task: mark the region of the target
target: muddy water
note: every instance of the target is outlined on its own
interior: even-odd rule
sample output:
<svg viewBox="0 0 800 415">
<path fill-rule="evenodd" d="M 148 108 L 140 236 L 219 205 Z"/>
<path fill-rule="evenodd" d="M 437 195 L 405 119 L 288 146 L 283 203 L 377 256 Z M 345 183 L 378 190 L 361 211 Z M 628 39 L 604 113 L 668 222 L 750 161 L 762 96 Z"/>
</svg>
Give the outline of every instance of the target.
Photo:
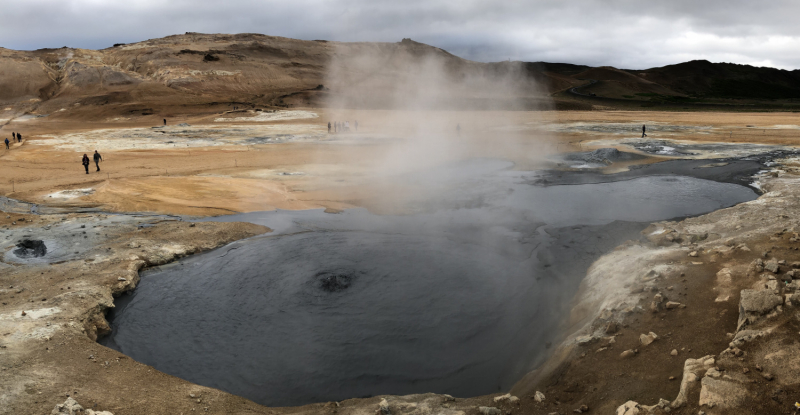
<svg viewBox="0 0 800 415">
<path fill-rule="evenodd" d="M 427 183 L 430 191 L 412 204 L 415 215 L 377 216 L 359 208 L 335 215 L 318 211 L 264 212 L 223 217 L 216 220 L 257 222 L 275 229 L 275 233 L 240 242 L 146 272 L 134 293 L 120 299 L 111 317 L 113 333 L 102 342 L 164 372 L 271 405 L 293 405 L 371 395 L 435 392 L 469 397 L 507 389 L 546 356 L 548 344 L 557 337 L 561 320 L 589 264 L 604 252 L 633 237 L 651 221 L 704 213 L 757 197 L 749 187 L 680 175 L 669 175 L 626 177 L 623 181 L 542 187 L 535 184 L 542 173 L 513 171 L 508 161 L 477 160 L 403 178 Z"/>
</svg>

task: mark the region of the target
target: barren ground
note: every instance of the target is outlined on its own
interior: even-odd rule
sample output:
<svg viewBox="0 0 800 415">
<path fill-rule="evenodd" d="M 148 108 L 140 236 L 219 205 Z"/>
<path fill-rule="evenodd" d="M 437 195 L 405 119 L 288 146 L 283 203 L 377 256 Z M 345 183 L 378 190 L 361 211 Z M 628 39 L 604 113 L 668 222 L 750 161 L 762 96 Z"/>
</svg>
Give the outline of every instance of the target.
<svg viewBox="0 0 800 415">
<path fill-rule="evenodd" d="M 753 288 L 790 295 L 798 288 L 791 263 L 800 262 L 797 161 L 785 160 L 774 175 L 762 178 L 762 188 L 770 191 L 758 200 L 678 223 L 659 223 L 647 230 L 648 241 L 627 244 L 595 262 L 577 299 L 571 322 L 575 333 L 557 347 L 552 362 L 519 383 L 512 392 L 521 400 L 493 402 L 493 396 L 454 400 L 438 394 L 385 398 L 389 413 L 477 414 L 480 406 L 531 414 L 569 413 L 585 404 L 591 413 L 611 413 L 629 400 L 645 414 L 644 406 L 677 399 L 683 381 L 688 400 L 670 413 L 791 413 L 800 388 L 800 349 L 795 337 L 800 327 L 792 300 L 781 306 L 740 312 L 740 290 Z M 395 172 L 391 156 L 420 114 L 379 111 L 340 112 L 310 109 L 320 117 L 261 122 L 237 120 L 248 113 L 226 115 L 234 120 L 217 122 L 220 113 L 201 113 L 170 119 L 168 128 L 158 128 L 161 117 L 87 122 L 43 118 L 9 122 L 0 132 L 20 131 L 26 139 L 0 155 L 0 189 L 7 197 L 58 206 L 98 207 L 111 212 L 150 212 L 200 216 L 271 209 L 344 208 L 362 205 L 379 212 L 396 212 L 395 202 L 415 189 L 376 176 L 376 172 Z M 94 342 L 107 326 L 102 314 L 116 295 L 135 286 L 141 268 L 268 231 L 252 224 L 205 223 L 194 225 L 161 217 L 112 216 L 103 214 L 40 215 L 0 214 L 0 239 L 15 240 L 29 234 L 71 233 L 79 241 L 92 237 L 74 258 L 51 264 L 1 263 L 0 274 L 0 407 L 4 413 L 46 413 L 70 396 L 87 408 L 120 414 L 229 413 L 313 413 L 374 414 L 384 397 L 279 409 L 264 408 L 244 399 L 168 376 Z M 434 129 L 461 124 L 462 134 L 452 137 L 464 151 L 444 153 L 438 161 L 471 157 L 506 157 L 524 169 L 556 165 L 549 157 L 558 152 L 590 148 L 591 141 L 633 139 L 641 135 L 641 124 L 648 124 L 650 139 L 800 145 L 800 128 L 793 114 L 594 112 L 437 113 L 429 115 Z M 84 174 L 79 157 L 96 149 L 75 147 L 82 139 L 97 145 L 104 158 L 99 173 Z M 359 120 L 359 132 L 328 135 L 326 124 L 330 120 Z M 228 142 L 199 145 L 216 129 L 239 129 Z M 618 284 L 616 295 L 597 297 L 597 286 Z M 133 139 L 95 130 L 139 129 Z M 765 271 L 757 261 L 784 261 L 776 272 Z M 761 337 L 727 345 L 747 329 Z M 659 338 L 647 347 L 640 343 L 639 335 L 654 332 Z M 266 136 L 274 141 L 251 143 L 248 138 Z M 536 390 L 546 394 L 544 403 L 533 400 Z M 619 357 L 627 349 L 638 350 L 631 358 Z M 666 299 L 650 308 L 657 292 Z M 663 308 L 668 300 L 682 304 L 673 309 Z M 737 333 L 740 315 L 749 318 Z"/>
</svg>

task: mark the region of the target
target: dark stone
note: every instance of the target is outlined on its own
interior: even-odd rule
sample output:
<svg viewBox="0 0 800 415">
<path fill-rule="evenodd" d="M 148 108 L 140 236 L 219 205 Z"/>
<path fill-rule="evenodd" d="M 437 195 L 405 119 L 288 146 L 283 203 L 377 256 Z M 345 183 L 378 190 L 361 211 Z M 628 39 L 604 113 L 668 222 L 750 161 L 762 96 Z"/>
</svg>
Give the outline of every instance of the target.
<svg viewBox="0 0 800 415">
<path fill-rule="evenodd" d="M 215 61 L 219 61 L 220 59 L 220 58 L 211 54 L 205 54 L 203 61 L 208 62 Z"/>
<path fill-rule="evenodd" d="M 339 272 L 323 272 L 316 274 L 315 278 L 319 281 L 319 287 L 324 290 L 330 292 L 335 292 L 342 291 L 350 287 L 355 278 L 355 276 L 351 274 Z"/>
<path fill-rule="evenodd" d="M 34 258 L 46 256 L 47 250 L 46 246 L 43 241 L 39 240 L 32 240 L 26 239 L 17 243 L 17 249 L 13 251 L 15 255 L 20 258 Z"/>
</svg>

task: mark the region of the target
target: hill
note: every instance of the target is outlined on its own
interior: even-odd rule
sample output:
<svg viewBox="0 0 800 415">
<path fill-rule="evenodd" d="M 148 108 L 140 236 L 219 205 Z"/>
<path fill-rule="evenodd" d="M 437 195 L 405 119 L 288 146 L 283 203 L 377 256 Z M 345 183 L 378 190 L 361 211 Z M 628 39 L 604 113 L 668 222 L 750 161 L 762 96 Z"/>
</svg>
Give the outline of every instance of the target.
<svg viewBox="0 0 800 415">
<path fill-rule="evenodd" d="M 19 51 L 0 48 L 0 119 L 27 113 L 86 120 L 196 112 L 215 112 L 225 109 L 336 106 L 355 108 L 431 107 L 457 109 L 548 109 L 554 101 L 556 109 L 590 109 L 600 101 L 605 106 L 636 106 L 640 104 L 772 104 L 800 99 L 800 72 L 697 60 L 643 71 L 546 62 L 507 62 L 485 63 L 469 61 L 435 47 L 405 39 L 396 43 L 352 43 L 300 40 L 256 34 L 210 34 L 188 33 L 96 50 L 68 48 Z"/>
</svg>

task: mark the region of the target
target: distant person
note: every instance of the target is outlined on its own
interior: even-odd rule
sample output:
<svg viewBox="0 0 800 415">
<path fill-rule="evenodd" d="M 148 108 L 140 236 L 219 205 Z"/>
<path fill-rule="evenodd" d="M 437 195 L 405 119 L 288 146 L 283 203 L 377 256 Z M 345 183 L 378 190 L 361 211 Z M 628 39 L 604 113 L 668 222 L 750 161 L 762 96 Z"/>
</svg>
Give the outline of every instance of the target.
<svg viewBox="0 0 800 415">
<path fill-rule="evenodd" d="M 99 162 L 102 161 L 102 157 L 101 156 L 96 149 L 95 152 L 93 156 L 94 161 L 96 165 L 97 169 L 96 171 L 99 172 L 100 170 L 99 166 Z"/>
<path fill-rule="evenodd" d="M 647 137 L 646 132 L 646 127 L 644 124 L 642 127 L 642 138 Z"/>
<path fill-rule="evenodd" d="M 84 154 L 82 159 L 82 163 L 85 169 L 87 175 L 88 173 L 89 175 L 88 167 L 89 169 L 90 160 L 87 154 Z"/>
<path fill-rule="evenodd" d="M 167 120 L 165 119 L 163 119 L 163 125 L 166 126 L 167 124 Z"/>
<path fill-rule="evenodd" d="M 15 141 L 16 139 L 16 132 L 12 132 L 12 141 Z"/>
<path fill-rule="evenodd" d="M 22 135 L 19 133 L 15 134 L 17 135 L 17 141 L 20 142 L 21 142 L 22 138 Z"/>
<path fill-rule="evenodd" d="M 9 144 L 10 142 L 8 138 L 5 138 L 5 143 L 6 149 L 9 149 Z"/>
<path fill-rule="evenodd" d="M 354 126 L 356 133 L 358 130 L 358 123 L 356 119 L 354 122 Z"/>
<path fill-rule="evenodd" d="M 328 134 L 332 133 L 331 132 L 331 127 L 332 129 L 331 122 L 328 122 L 327 126 L 328 130 Z"/>
</svg>

